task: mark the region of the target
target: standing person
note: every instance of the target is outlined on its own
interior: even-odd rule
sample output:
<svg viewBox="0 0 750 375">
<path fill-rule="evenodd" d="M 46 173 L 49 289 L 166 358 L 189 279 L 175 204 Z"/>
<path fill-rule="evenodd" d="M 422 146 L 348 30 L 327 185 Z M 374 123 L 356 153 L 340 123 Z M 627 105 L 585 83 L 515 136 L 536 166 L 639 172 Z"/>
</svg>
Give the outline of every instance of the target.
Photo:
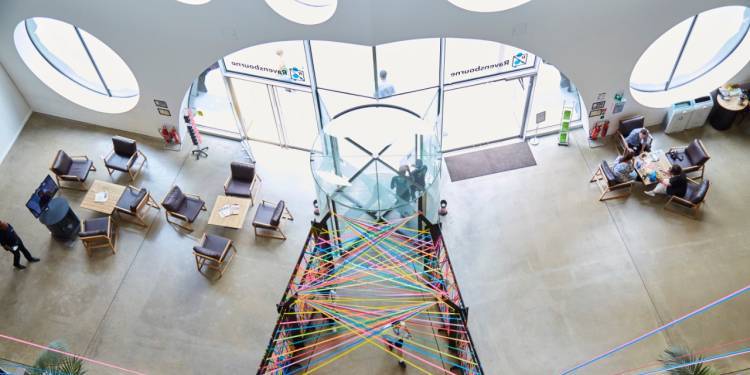
<svg viewBox="0 0 750 375">
<path fill-rule="evenodd" d="M 412 182 L 412 196 L 415 197 L 418 195 L 418 192 L 424 191 L 426 187 L 426 181 L 427 167 L 420 158 L 415 163 L 413 168 L 410 173 L 410 175 Z"/>
<path fill-rule="evenodd" d="M 400 207 L 398 209 L 402 217 L 407 217 L 409 208 L 407 204 L 412 201 L 414 197 L 410 179 L 407 175 L 409 169 L 409 165 L 399 167 L 398 174 L 392 177 L 390 184 L 391 189 L 393 189 L 397 199 L 396 205 Z"/>
<path fill-rule="evenodd" d="M 675 196 L 682 198 L 684 197 L 687 191 L 687 178 L 681 167 L 675 164 L 671 167 L 669 172 L 671 177 L 663 179 L 659 182 L 655 188 L 650 191 L 646 191 L 645 194 L 653 197 L 657 194 Z"/>
<path fill-rule="evenodd" d="M 397 350 L 397 354 L 399 359 L 399 364 L 401 367 L 405 367 L 403 348 L 404 338 L 409 339 L 413 337 L 410 331 L 404 322 L 399 320 L 392 322 L 386 332 L 385 338 L 389 344 L 388 348 L 392 353 L 394 346 Z"/>
<path fill-rule="evenodd" d="M 388 74 L 386 70 L 381 70 L 379 73 L 380 81 L 378 85 L 378 90 L 376 94 L 376 98 L 383 98 L 394 95 L 396 91 L 394 85 L 387 81 L 387 74 Z"/>
<path fill-rule="evenodd" d="M 14 257 L 13 262 L 14 267 L 18 269 L 25 269 L 26 267 L 20 264 L 20 257 L 22 253 L 28 262 L 38 262 L 40 258 L 34 258 L 26 248 L 23 243 L 23 242 L 9 223 L 0 220 L 0 244 L 8 251 L 12 252 Z"/>
<path fill-rule="evenodd" d="M 650 134 L 648 130 L 644 128 L 637 128 L 632 130 L 625 140 L 628 146 L 636 155 L 640 155 L 644 152 L 650 152 L 651 148 L 651 143 L 652 139 Z"/>
</svg>

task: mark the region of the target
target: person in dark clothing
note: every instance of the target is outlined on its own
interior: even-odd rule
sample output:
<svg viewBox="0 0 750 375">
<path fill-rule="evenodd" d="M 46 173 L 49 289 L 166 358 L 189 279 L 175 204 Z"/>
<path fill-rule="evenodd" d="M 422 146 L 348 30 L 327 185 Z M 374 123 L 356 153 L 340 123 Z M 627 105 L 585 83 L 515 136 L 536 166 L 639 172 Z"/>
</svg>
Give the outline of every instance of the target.
<svg viewBox="0 0 750 375">
<path fill-rule="evenodd" d="M 399 167 L 398 174 L 392 177 L 390 184 L 391 189 L 393 189 L 397 199 L 396 205 L 399 206 L 398 211 L 404 217 L 408 215 L 409 211 L 408 203 L 414 199 L 414 190 L 412 190 L 410 177 L 408 175 L 409 167 L 406 165 Z"/>
<path fill-rule="evenodd" d="M 418 196 L 420 192 L 424 191 L 426 187 L 426 176 L 428 168 L 421 159 L 416 161 L 414 167 L 410 172 L 410 176 L 412 181 L 412 197 Z"/>
<path fill-rule="evenodd" d="M 687 178 L 681 167 L 678 165 L 673 165 L 670 169 L 670 178 L 661 180 L 653 190 L 644 192 L 648 195 L 653 196 L 660 194 L 683 198 L 687 191 Z"/>
<path fill-rule="evenodd" d="M 8 251 L 12 252 L 14 257 L 13 262 L 14 267 L 18 269 L 25 269 L 26 267 L 20 264 L 20 257 L 22 253 L 28 262 L 37 262 L 41 259 L 32 256 L 23 243 L 23 242 L 9 223 L 0 220 L 0 244 Z"/>
</svg>

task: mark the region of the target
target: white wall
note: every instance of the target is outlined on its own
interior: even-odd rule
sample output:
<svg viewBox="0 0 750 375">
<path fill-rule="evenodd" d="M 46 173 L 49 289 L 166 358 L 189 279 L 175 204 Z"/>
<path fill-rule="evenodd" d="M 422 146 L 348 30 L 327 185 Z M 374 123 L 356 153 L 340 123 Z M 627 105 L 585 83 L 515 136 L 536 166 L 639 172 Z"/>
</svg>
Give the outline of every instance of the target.
<svg viewBox="0 0 750 375">
<path fill-rule="evenodd" d="M 31 109 L 6 72 L 0 63 L 0 114 L 2 117 L 2 122 L 0 122 L 0 163 L 4 159 L 31 114 Z"/>
<path fill-rule="evenodd" d="M 624 89 L 629 102 L 623 115 L 645 113 L 648 125 L 662 121 L 665 110 L 641 107 L 631 99 L 627 90 L 631 71 L 643 51 L 664 32 L 681 21 L 704 10 L 726 5 L 749 5 L 748 0 L 535 0 L 505 12 L 483 14 L 464 11 L 443 0 L 340 0 L 336 14 L 326 23 L 315 26 L 296 25 L 278 16 L 261 0 L 214 0 L 205 5 L 191 6 L 172 0 L 1 0 L 0 5 L 0 60 L 35 111 L 101 125 L 156 136 L 155 128 L 166 120 L 157 114 L 152 99 L 165 99 L 174 114 L 190 83 L 202 69 L 226 54 L 249 46 L 272 41 L 310 39 L 331 40 L 369 45 L 423 37 L 463 37 L 497 41 L 529 50 L 560 68 L 578 87 L 588 107 L 595 99 L 598 92 L 607 92 L 608 106 L 615 91 Z M 98 113 L 70 103 L 48 88 L 29 71 L 16 53 L 12 36 L 15 26 L 26 18 L 36 16 L 52 17 L 80 26 L 112 47 L 131 66 L 141 89 L 141 99 L 132 111 L 116 115 Z M 745 69 L 733 80 L 739 82 L 750 81 L 750 69 Z"/>
</svg>

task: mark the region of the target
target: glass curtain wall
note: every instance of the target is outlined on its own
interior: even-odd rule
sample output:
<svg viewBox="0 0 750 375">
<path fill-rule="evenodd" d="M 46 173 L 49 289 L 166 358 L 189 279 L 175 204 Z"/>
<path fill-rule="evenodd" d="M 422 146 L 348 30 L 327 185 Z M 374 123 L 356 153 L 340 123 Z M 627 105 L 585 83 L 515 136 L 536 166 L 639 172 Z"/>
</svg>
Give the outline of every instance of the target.
<svg viewBox="0 0 750 375">
<path fill-rule="evenodd" d="M 537 130 L 531 124 L 537 112 L 546 112 L 545 121 L 539 124 L 539 132 L 555 130 L 559 125 L 563 107 L 570 106 L 574 108 L 574 120 L 580 120 L 581 114 L 578 92 L 570 81 L 552 65 L 524 50 L 494 42 L 449 38 L 433 38 L 386 43 L 375 47 L 325 41 L 293 41 L 277 42 L 251 47 L 228 55 L 202 72 L 191 87 L 189 104 L 197 114 L 196 121 L 205 129 L 241 139 L 248 139 L 305 150 L 314 148 L 315 139 L 332 119 L 343 112 L 358 106 L 377 104 L 393 105 L 414 113 L 421 119 L 434 124 L 439 147 L 437 151 L 452 151 L 514 138 L 521 139 Z M 327 141 L 318 152 L 335 152 L 346 158 L 349 170 L 362 168 L 371 157 L 358 150 L 343 142 Z"/>
</svg>

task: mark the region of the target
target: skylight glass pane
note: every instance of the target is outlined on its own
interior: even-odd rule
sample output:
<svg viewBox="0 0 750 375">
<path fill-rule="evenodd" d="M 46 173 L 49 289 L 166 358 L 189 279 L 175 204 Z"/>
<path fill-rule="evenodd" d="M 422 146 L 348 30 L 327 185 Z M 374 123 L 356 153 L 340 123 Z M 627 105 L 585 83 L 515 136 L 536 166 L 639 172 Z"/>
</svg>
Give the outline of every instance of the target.
<svg viewBox="0 0 750 375">
<path fill-rule="evenodd" d="M 744 38 L 750 24 L 750 8 L 739 6 L 730 6 L 715 9 L 702 13 L 698 16 L 674 75 L 670 88 L 676 87 L 692 80 L 712 69 L 724 60 Z"/>
<path fill-rule="evenodd" d="M 26 21 L 26 26 L 33 43 L 48 62 L 64 75 L 81 85 L 98 92 L 106 95 L 107 93 L 98 76 L 73 26 L 63 22 L 47 18 L 34 18 Z"/>
<path fill-rule="evenodd" d="M 112 96 L 117 97 L 128 97 L 138 95 L 138 85 L 135 77 L 126 64 L 119 55 L 101 41 L 90 34 L 83 30 L 79 29 L 81 35 L 93 58 L 95 63 L 101 74 Z"/>
</svg>

